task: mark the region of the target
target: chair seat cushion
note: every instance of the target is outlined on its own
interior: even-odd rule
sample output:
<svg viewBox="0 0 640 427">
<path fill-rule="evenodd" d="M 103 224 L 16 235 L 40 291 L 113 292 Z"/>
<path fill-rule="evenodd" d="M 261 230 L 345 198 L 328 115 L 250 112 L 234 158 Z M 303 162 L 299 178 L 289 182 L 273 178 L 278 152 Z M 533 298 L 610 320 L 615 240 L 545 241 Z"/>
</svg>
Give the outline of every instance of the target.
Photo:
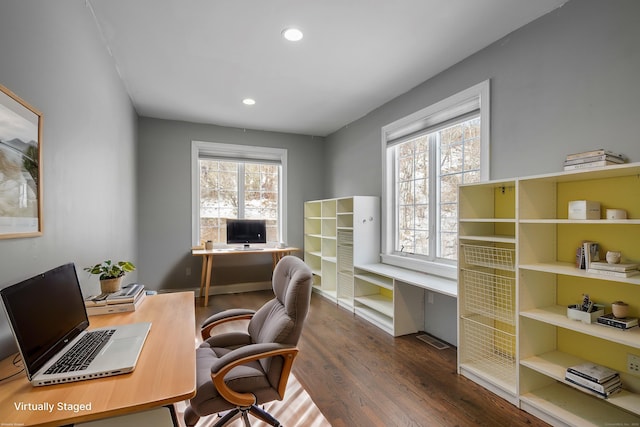
<svg viewBox="0 0 640 427">
<path fill-rule="evenodd" d="M 232 351 L 226 348 L 210 347 L 205 343 L 196 350 L 196 396 L 191 399 L 191 406 L 200 415 L 215 413 L 231 409 L 235 407 L 220 396 L 211 379 L 211 367 L 215 360 Z M 249 392 L 255 395 L 258 403 L 274 400 L 274 390 L 271 386 L 266 375 L 258 361 L 254 361 L 233 368 L 225 378 L 229 387 L 238 392 Z"/>
</svg>

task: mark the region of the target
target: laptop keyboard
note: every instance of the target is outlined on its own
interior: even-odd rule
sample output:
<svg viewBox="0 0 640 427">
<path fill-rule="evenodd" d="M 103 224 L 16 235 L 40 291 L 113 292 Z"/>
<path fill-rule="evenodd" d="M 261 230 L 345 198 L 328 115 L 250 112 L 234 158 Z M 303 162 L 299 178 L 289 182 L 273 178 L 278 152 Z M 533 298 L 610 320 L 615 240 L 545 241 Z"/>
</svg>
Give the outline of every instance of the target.
<svg viewBox="0 0 640 427">
<path fill-rule="evenodd" d="M 92 361 L 106 344 L 115 332 L 115 329 L 104 330 L 88 332 L 54 364 L 44 372 L 47 374 L 52 374 L 77 371 L 86 369 Z"/>
</svg>

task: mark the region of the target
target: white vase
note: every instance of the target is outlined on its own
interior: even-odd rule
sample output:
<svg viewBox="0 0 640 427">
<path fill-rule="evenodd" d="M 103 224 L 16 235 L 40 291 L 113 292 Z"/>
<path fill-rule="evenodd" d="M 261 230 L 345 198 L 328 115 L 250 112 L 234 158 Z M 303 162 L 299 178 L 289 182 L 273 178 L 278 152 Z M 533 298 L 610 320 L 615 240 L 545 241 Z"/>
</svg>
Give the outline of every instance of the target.
<svg viewBox="0 0 640 427">
<path fill-rule="evenodd" d="M 101 292 L 104 293 L 113 293 L 121 289 L 121 283 L 124 276 L 119 277 L 110 279 L 104 279 L 100 280 Z"/>
<path fill-rule="evenodd" d="M 617 251 L 608 251 L 606 254 L 606 261 L 610 264 L 615 264 L 620 263 L 621 257 L 621 253 Z"/>
</svg>

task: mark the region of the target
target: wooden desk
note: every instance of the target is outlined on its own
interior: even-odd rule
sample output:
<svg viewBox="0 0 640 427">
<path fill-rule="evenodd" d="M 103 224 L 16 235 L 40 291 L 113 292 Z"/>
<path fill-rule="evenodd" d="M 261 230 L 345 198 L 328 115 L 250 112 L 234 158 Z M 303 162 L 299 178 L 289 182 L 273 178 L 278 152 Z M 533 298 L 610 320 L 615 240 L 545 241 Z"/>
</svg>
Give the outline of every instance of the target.
<svg viewBox="0 0 640 427">
<path fill-rule="evenodd" d="M 90 317 L 90 328 L 112 325 L 150 321 L 152 325 L 135 370 L 128 374 L 64 384 L 40 387 L 34 387 L 28 382 L 24 371 L 0 384 L 0 425 L 23 426 L 56 426 L 92 420 L 129 413 L 170 404 L 193 397 L 195 393 L 195 314 L 192 291 L 176 293 L 147 296 L 139 308 L 134 312 L 95 316 Z M 19 410 L 15 405 L 41 405 L 46 402 L 54 407 L 51 412 L 34 409 Z M 0 377 L 7 376 L 7 366 L 13 367 L 12 356 L 0 362 Z"/>
<path fill-rule="evenodd" d="M 224 256 L 248 254 L 258 254 L 271 253 L 273 262 L 272 269 L 274 268 L 281 258 L 292 253 L 300 250 L 299 248 L 291 247 L 285 248 L 278 248 L 242 249 L 214 249 L 210 250 L 200 249 L 192 249 L 192 256 L 203 256 L 203 262 L 200 287 L 200 297 L 204 297 L 204 306 L 208 306 L 209 286 L 210 288 L 213 264 L 213 258 L 216 256 Z"/>
</svg>

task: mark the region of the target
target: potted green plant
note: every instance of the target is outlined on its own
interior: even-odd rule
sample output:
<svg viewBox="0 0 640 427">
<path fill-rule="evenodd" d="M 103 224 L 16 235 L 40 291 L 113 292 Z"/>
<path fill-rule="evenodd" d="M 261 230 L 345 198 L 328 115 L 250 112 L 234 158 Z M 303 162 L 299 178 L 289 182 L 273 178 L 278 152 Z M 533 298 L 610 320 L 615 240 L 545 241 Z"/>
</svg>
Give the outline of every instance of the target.
<svg viewBox="0 0 640 427">
<path fill-rule="evenodd" d="M 91 274 L 99 275 L 101 290 L 102 293 L 112 293 L 120 290 L 122 279 L 127 272 L 131 272 L 135 270 L 135 265 L 128 261 L 120 261 L 115 263 L 110 260 L 108 260 L 90 267 L 83 268 Z"/>
</svg>

